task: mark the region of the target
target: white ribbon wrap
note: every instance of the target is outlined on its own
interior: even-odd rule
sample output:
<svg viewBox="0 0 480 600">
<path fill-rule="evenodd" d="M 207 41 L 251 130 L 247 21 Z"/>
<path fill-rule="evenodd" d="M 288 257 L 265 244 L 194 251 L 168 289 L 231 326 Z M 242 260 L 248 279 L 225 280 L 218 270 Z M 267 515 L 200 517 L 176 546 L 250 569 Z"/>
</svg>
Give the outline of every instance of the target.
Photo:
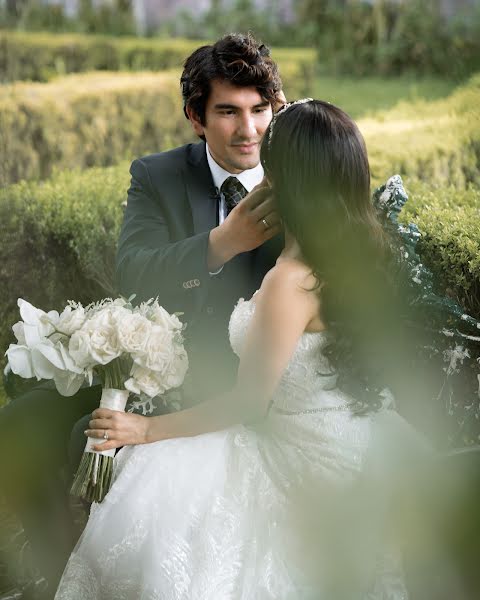
<svg viewBox="0 0 480 600">
<path fill-rule="evenodd" d="M 128 390 L 107 389 L 103 389 L 100 403 L 100 407 L 118 411 L 124 411 L 128 398 L 129 394 Z M 84 451 L 109 456 L 113 458 L 115 454 L 115 449 L 103 451 L 96 451 L 92 449 L 93 445 L 102 444 L 102 439 L 88 437 L 86 446 Z"/>
</svg>

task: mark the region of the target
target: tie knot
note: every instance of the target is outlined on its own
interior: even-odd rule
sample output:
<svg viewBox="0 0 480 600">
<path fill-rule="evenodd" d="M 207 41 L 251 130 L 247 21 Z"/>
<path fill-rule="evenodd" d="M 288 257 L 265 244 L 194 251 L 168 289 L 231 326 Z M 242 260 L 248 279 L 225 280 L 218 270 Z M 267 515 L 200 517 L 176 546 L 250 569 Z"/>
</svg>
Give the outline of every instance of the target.
<svg viewBox="0 0 480 600">
<path fill-rule="evenodd" d="M 247 193 L 247 191 L 240 181 L 236 177 L 230 176 L 223 183 L 221 187 L 221 191 L 224 197 L 225 203 L 227 210 L 227 214 L 244 198 Z"/>
</svg>

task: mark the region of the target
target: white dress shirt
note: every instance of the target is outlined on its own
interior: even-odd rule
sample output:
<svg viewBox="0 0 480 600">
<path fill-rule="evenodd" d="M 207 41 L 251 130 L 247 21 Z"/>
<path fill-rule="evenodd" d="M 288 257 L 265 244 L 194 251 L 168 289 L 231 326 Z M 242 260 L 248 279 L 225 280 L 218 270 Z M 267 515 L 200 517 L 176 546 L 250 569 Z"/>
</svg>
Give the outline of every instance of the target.
<svg viewBox="0 0 480 600">
<path fill-rule="evenodd" d="M 219 190 L 226 179 L 231 176 L 237 178 L 249 193 L 253 188 L 261 182 L 264 176 L 264 170 L 260 162 L 254 168 L 246 170 L 238 174 L 230 173 L 217 164 L 211 154 L 207 143 L 206 147 L 207 159 L 215 187 Z M 219 204 L 219 224 L 223 223 L 227 215 L 227 212 L 223 196 L 221 196 Z"/>
<path fill-rule="evenodd" d="M 264 170 L 260 162 L 254 168 L 246 170 L 237 174 L 230 173 L 221 167 L 213 158 L 209 150 L 208 144 L 206 144 L 206 151 L 208 164 L 211 172 L 213 181 L 218 193 L 224 181 L 231 176 L 236 177 L 242 184 L 249 194 L 256 185 L 261 182 L 264 176 Z M 227 209 L 223 195 L 220 195 L 218 220 L 219 224 L 223 223 L 227 215 Z M 223 264 L 216 272 L 210 272 L 211 277 L 218 274 L 223 270 Z"/>
</svg>

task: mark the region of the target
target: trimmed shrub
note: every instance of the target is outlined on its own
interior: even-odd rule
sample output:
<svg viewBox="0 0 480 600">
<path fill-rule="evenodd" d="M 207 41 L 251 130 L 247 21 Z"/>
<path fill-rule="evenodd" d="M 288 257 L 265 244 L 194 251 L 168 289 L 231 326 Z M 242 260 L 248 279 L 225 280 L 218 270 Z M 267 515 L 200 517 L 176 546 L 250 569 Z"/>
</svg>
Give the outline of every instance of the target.
<svg viewBox="0 0 480 600">
<path fill-rule="evenodd" d="M 480 318 L 480 189 L 472 187 L 465 190 L 458 190 L 453 187 L 442 187 L 429 183 L 412 181 L 409 186 L 410 199 L 401 215 L 401 221 L 407 223 L 412 221 L 416 223 L 422 233 L 418 246 L 425 264 L 434 272 L 436 280 L 441 290 L 445 290 L 464 307 L 467 313 Z"/>
<path fill-rule="evenodd" d="M 422 180 L 435 182 L 441 186 L 453 185 L 461 189 L 472 183 L 480 187 L 480 171 L 478 167 L 480 156 L 480 74 L 475 74 L 467 84 L 456 89 L 448 98 L 429 102 L 420 100 L 412 103 L 401 102 L 394 108 L 358 122 L 360 129 L 365 137 L 369 154 L 373 181 L 376 185 L 381 183 L 393 173 L 397 173 Z"/>
<path fill-rule="evenodd" d="M 41 183 L 23 182 L 0 190 L 0 221 L 2 225 L 2 235 L 0 239 L 0 322 L 4 325 L 0 329 L 0 350 L 2 354 L 13 337 L 9 327 L 18 320 L 17 298 L 21 296 L 41 308 L 62 308 L 68 299 L 74 299 L 85 303 L 114 294 L 114 255 L 123 213 L 122 208 L 129 182 L 129 162 L 124 162 L 115 167 L 90 169 L 85 171 L 64 171 Z"/>
<path fill-rule="evenodd" d="M 113 167 L 59 172 L 45 182 L 22 182 L 0 190 L 0 221 L 3 227 L 0 242 L 0 322 L 5 324 L 0 330 L 0 349 L 4 350 L 12 338 L 9 326 L 18 320 L 17 298 L 22 297 L 45 309 L 61 308 L 69 298 L 86 303 L 114 293 L 114 255 L 122 217 L 122 208 L 129 182 L 129 161 Z M 411 193 L 411 198 L 402 214 L 402 221 L 415 221 L 423 233 L 420 248 L 426 264 L 432 268 L 441 284 L 450 290 L 473 316 L 480 318 L 480 190 L 472 188 L 461 192 L 451 187 L 431 189 L 421 182 L 406 180 L 407 188 Z"/>
<path fill-rule="evenodd" d="M 195 137 L 182 112 L 177 71 L 158 74 L 97 73 L 66 76 L 48 84 L 33 84 L 19 83 L 7 86 L 0 90 L 0 153 L 3 158 L 0 167 L 0 182 L 5 184 L 24 179 L 45 178 L 50 175 L 54 166 L 59 169 L 112 165 L 123 159 L 138 156 L 158 149 L 180 144 Z"/>
<path fill-rule="evenodd" d="M 0 154 L 4 157 L 0 165 L 0 183 L 4 185 L 24 179 L 43 179 L 49 176 L 54 165 L 59 169 L 111 165 L 123 159 L 137 156 L 180 144 L 195 138 L 190 126 L 183 114 L 178 70 L 155 74 L 150 72 L 136 73 L 98 72 L 64 76 L 46 84 L 17 82 L 0 88 Z M 306 95 L 309 78 L 301 61 L 296 61 L 296 52 L 292 49 L 293 60 L 287 59 L 285 51 L 278 52 L 284 64 L 284 78 L 286 93 L 291 97 Z"/>
<path fill-rule="evenodd" d="M 200 46 L 210 42 L 197 40 L 125 37 L 119 38 L 96 35 L 67 34 L 57 35 L 41 33 L 2 31 L 0 35 L 0 77 L 2 82 L 12 82 L 18 80 L 47 81 L 56 75 L 97 70 L 115 71 L 119 70 L 132 71 L 152 70 L 157 71 L 181 67 L 186 57 Z M 278 62 L 281 70 L 289 70 L 295 79 L 283 82 L 288 86 L 295 88 L 295 81 L 300 78 L 306 83 L 308 89 L 312 89 L 316 68 L 317 58 L 314 50 L 293 48 L 283 49 L 272 49 L 272 55 Z"/>
</svg>

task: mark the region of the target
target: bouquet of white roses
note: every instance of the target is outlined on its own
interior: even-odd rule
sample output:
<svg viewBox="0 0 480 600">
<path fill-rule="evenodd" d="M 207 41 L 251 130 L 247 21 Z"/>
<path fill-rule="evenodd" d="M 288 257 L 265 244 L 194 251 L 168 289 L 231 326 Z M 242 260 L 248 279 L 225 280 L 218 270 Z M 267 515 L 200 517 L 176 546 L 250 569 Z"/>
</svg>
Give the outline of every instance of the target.
<svg viewBox="0 0 480 600">
<path fill-rule="evenodd" d="M 129 300 L 120 298 L 103 300 L 85 307 L 71 300 L 61 314 L 55 311 L 46 313 L 22 299 L 18 300 L 21 318 L 12 328 L 18 344 L 11 344 L 6 353 L 12 372 L 22 377 L 53 380 L 60 394 L 70 396 L 76 393 L 86 380 L 91 386 L 94 374 L 101 379 L 103 389 L 100 406 L 116 410 L 124 410 L 130 392 L 152 398 L 182 384 L 188 367 L 188 358 L 183 345 L 182 324 L 176 315 L 171 315 L 153 299 L 134 307 Z M 102 502 L 111 482 L 114 450 L 98 452 L 92 450 L 95 440 L 89 439 L 72 487 L 72 493 L 91 501 Z"/>
</svg>

